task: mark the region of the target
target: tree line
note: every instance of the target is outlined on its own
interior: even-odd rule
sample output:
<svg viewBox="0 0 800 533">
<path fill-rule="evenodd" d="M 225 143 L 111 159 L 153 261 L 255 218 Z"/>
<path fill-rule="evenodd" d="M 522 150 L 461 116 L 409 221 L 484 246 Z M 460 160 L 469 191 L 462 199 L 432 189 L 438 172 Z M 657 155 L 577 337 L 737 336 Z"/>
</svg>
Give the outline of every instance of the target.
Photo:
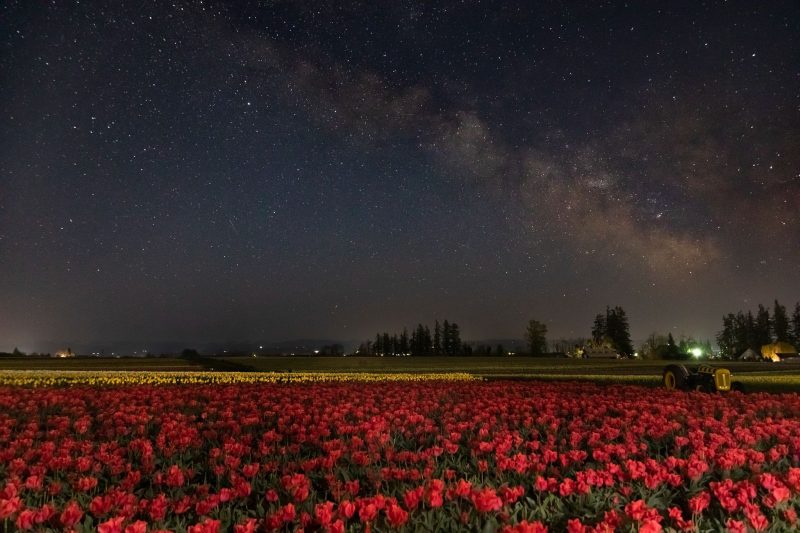
<svg viewBox="0 0 800 533">
<path fill-rule="evenodd" d="M 404 355 L 469 355 L 473 352 L 470 346 L 462 343 L 458 324 L 444 320 L 441 324 L 436 319 L 432 333 L 428 325 L 419 324 L 410 334 L 405 327 L 402 332 L 391 334 L 387 332 L 377 333 L 374 340 L 363 343 L 359 349 L 359 353 L 382 356 L 387 355 L 393 356 Z"/>
<path fill-rule="evenodd" d="M 729 313 L 723 316 L 723 323 L 722 330 L 717 334 L 716 339 L 722 355 L 726 357 L 737 357 L 750 348 L 759 353 L 762 346 L 776 342 L 787 342 L 796 346 L 800 345 L 800 302 L 796 303 L 790 319 L 785 307 L 775 299 L 771 315 L 769 309 L 759 303 L 756 314 L 749 310 L 745 313 L 741 310 L 736 313 Z"/>
<path fill-rule="evenodd" d="M 400 333 L 378 332 L 372 340 L 362 342 L 356 354 L 381 356 L 456 355 L 506 355 L 510 354 L 501 343 L 494 347 L 487 344 L 473 344 L 462 342 L 459 324 L 445 320 L 441 323 L 437 319 L 432 330 L 428 325 L 418 324 L 410 333 L 406 327 Z M 607 306 L 605 313 L 597 314 L 592 331 L 593 341 L 597 346 L 604 345 L 610 347 L 627 356 L 633 355 L 627 316 L 623 308 L 619 306 L 612 308 Z M 547 355 L 547 325 L 532 318 L 526 326 L 524 336 L 530 355 L 539 356 Z"/>
</svg>

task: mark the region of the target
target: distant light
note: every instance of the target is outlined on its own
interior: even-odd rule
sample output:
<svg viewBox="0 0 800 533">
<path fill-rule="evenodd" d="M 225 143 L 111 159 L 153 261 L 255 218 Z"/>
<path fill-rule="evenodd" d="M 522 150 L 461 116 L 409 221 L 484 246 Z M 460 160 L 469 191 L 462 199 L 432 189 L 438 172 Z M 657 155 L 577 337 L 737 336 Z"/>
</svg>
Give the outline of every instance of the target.
<svg viewBox="0 0 800 533">
<path fill-rule="evenodd" d="M 313 353 L 315 354 L 319 354 L 320 350 L 314 350 Z"/>
<path fill-rule="evenodd" d="M 261 345 L 260 344 L 259 349 L 263 349 L 263 345 Z"/>
<path fill-rule="evenodd" d="M 701 349 L 696 347 L 691 350 L 691 354 L 696 358 L 697 358 L 701 357 L 703 353 Z"/>
</svg>

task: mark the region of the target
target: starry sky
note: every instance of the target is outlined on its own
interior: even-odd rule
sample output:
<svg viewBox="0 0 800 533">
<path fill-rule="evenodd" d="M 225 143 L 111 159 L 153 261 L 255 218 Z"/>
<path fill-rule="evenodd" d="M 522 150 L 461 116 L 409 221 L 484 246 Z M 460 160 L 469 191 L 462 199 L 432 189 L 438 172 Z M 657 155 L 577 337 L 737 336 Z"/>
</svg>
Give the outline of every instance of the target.
<svg viewBox="0 0 800 533">
<path fill-rule="evenodd" d="M 531 317 L 547 323 L 550 339 L 589 336 L 593 317 L 608 305 L 625 307 L 634 340 L 655 332 L 713 338 L 726 312 L 800 300 L 800 4 L 794 0 L 767 2 L 571 2 L 125 1 L 37 2 L 9 0 L 0 11 L 0 349 L 50 350 L 53 342 L 283 340 L 295 338 L 361 339 L 444 318 L 459 323 L 465 340 L 522 336 Z"/>
</svg>

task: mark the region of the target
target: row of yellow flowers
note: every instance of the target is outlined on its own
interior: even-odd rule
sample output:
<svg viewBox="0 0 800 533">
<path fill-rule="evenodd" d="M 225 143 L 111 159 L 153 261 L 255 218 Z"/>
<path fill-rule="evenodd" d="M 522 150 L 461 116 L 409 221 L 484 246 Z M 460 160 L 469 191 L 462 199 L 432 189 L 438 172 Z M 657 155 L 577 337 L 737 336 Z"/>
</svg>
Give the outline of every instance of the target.
<svg viewBox="0 0 800 533">
<path fill-rule="evenodd" d="M 441 380 L 446 381 L 467 381 L 481 379 L 470 374 L 457 372 L 447 373 L 376 373 L 342 372 L 233 372 L 193 371 L 171 372 L 145 371 L 88 371 L 66 370 L 2 370 L 0 374 L 0 385 L 27 386 L 39 387 L 50 386 L 83 385 L 109 386 L 146 384 L 151 385 L 192 384 L 278 383 L 309 383 L 359 381 L 368 382 Z"/>
</svg>

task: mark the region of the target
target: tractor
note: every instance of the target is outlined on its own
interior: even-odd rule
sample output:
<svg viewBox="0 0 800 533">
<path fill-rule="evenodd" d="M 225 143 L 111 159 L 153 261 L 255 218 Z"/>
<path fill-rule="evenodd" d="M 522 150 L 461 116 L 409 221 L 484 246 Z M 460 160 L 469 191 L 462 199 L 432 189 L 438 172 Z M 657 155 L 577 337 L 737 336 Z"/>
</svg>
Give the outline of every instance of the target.
<svg viewBox="0 0 800 533">
<path fill-rule="evenodd" d="M 663 369 L 663 385 L 670 390 L 713 392 L 745 391 L 741 382 L 732 382 L 730 369 L 722 368 L 704 365 L 691 369 L 679 364 L 670 364 Z"/>
</svg>

